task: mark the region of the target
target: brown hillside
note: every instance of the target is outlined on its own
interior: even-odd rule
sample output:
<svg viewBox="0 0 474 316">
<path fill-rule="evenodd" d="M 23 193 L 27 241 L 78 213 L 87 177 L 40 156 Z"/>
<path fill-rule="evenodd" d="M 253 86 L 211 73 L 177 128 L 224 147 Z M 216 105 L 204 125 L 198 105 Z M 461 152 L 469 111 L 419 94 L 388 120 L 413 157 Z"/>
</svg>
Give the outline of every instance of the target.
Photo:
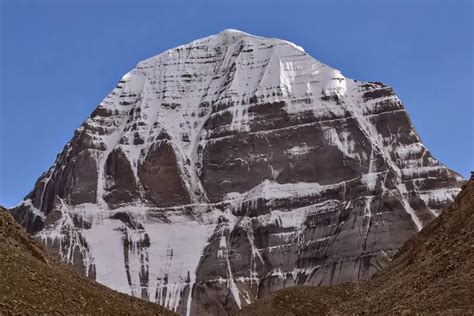
<svg viewBox="0 0 474 316">
<path fill-rule="evenodd" d="M 439 313 L 444 314 L 474 314 L 474 178 L 470 179 L 456 199 L 453 205 L 445 210 L 440 216 L 405 244 L 386 269 L 377 274 L 373 279 L 365 283 L 318 288 L 306 286 L 284 289 L 243 309 L 238 315 L 304 315 L 327 314 L 380 314 L 391 313 L 414 314 L 422 313 L 427 314 Z"/>
<path fill-rule="evenodd" d="M 6 211 L 0 207 L 0 314 L 10 313 L 35 314 L 47 313 L 52 314 L 138 314 L 173 315 L 173 313 L 157 305 L 116 292 L 80 275 L 68 267 L 58 263 L 48 255 L 41 245 L 22 229 Z"/>
</svg>

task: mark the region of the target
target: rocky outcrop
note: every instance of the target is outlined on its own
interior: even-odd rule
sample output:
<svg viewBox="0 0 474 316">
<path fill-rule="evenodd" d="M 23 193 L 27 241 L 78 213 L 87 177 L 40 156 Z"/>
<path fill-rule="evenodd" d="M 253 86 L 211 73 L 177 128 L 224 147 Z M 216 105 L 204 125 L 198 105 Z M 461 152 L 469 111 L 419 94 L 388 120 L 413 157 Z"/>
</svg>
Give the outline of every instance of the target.
<svg viewBox="0 0 474 316">
<path fill-rule="evenodd" d="M 138 175 L 148 197 L 148 200 L 153 202 L 156 206 L 178 206 L 190 203 L 189 195 L 183 183 L 177 163 L 176 155 L 172 146 L 168 141 L 162 141 L 154 145 L 148 152 L 145 158 L 139 167 L 138 171 Z"/>
<path fill-rule="evenodd" d="M 12 212 L 17 220 L 46 244 L 53 245 L 61 257 L 98 281 L 120 291 L 149 299 L 184 314 L 228 314 L 273 291 L 297 284 L 327 285 L 366 279 L 384 266 L 407 239 L 436 217 L 459 191 L 463 179 L 434 158 L 422 143 L 399 99 L 391 87 L 377 82 L 362 82 L 344 77 L 340 72 L 315 60 L 296 45 L 282 40 L 256 37 L 239 31 L 229 30 L 170 50 L 141 62 L 125 76 L 77 131 L 51 168 L 39 178 L 32 192 Z"/>
<path fill-rule="evenodd" d="M 134 173 L 125 153 L 119 148 L 113 150 L 109 155 L 105 163 L 105 175 L 106 183 L 104 199 L 111 208 L 116 207 L 124 203 L 129 203 L 140 198 Z"/>
</svg>

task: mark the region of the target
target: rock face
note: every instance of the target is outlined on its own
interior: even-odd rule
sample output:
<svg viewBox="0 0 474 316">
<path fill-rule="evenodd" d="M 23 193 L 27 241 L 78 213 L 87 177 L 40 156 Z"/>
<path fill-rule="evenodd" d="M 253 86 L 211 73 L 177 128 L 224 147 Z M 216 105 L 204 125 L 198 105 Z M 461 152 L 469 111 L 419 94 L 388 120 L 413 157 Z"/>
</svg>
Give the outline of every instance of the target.
<svg viewBox="0 0 474 316">
<path fill-rule="evenodd" d="M 377 273 L 368 282 L 346 283 L 341 285 L 321 287 L 305 286 L 297 286 L 280 290 L 240 310 L 236 315 L 243 316 L 266 315 L 280 316 L 293 315 L 425 315 L 474 315 L 474 263 L 472 259 L 474 248 L 474 171 L 469 181 L 465 184 L 452 205 L 442 211 L 441 215 L 408 240 L 395 255 L 389 265 Z"/>
<path fill-rule="evenodd" d="M 226 31 L 170 50 L 141 62 L 125 76 L 77 131 L 51 168 L 40 177 L 33 190 L 12 213 L 20 223 L 55 251 L 61 259 L 74 265 L 79 271 L 116 290 L 145 298 L 187 315 L 228 314 L 273 291 L 297 284 L 328 285 L 365 279 L 384 266 L 407 239 L 436 217 L 460 190 L 463 179 L 434 158 L 421 142 L 401 102 L 391 87 L 377 82 L 362 82 L 344 77 L 340 72 L 315 60 L 296 45 L 282 40 L 257 37 L 238 31 Z"/>
</svg>

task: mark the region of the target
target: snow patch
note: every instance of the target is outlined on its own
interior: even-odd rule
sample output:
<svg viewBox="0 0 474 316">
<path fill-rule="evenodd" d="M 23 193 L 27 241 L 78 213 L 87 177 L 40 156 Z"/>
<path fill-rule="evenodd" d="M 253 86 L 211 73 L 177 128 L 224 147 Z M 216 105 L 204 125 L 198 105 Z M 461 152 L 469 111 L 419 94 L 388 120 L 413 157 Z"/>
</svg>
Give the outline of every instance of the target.
<svg viewBox="0 0 474 316">
<path fill-rule="evenodd" d="M 287 150 L 285 152 L 291 156 L 297 156 L 304 155 L 314 149 L 314 147 L 310 147 L 305 143 L 301 146 L 295 146 Z"/>
<path fill-rule="evenodd" d="M 28 207 L 34 215 L 41 218 L 43 220 L 45 220 L 46 217 L 44 213 L 40 210 L 34 206 L 31 200 L 32 199 L 26 199 L 20 204 Z"/>
</svg>

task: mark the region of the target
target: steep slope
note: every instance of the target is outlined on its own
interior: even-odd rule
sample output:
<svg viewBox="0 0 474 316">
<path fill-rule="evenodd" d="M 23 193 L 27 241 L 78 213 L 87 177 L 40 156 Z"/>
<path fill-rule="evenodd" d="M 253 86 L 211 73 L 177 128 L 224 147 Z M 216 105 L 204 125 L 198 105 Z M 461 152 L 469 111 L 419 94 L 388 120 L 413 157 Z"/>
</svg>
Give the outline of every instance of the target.
<svg viewBox="0 0 474 316">
<path fill-rule="evenodd" d="M 19 222 L 55 252 L 60 259 L 73 265 L 79 271 L 116 290 L 151 300 L 184 314 L 224 314 L 234 311 L 271 292 L 295 284 L 329 285 L 368 278 L 384 266 L 407 239 L 437 216 L 459 191 L 463 179 L 433 158 L 416 133 L 401 102 L 390 87 L 378 82 L 362 82 L 344 77 L 339 71 L 317 61 L 296 45 L 282 40 L 257 37 L 233 29 L 170 50 L 141 62 L 125 76 L 76 132 L 52 167 L 39 178 L 33 190 L 12 213 Z"/>
<path fill-rule="evenodd" d="M 341 314 L 371 314 L 402 313 L 447 314 L 474 314 L 474 177 L 472 177 L 452 206 L 448 208 L 435 220 L 412 238 L 407 241 L 391 263 L 371 280 L 365 283 L 316 288 L 310 287 L 295 287 L 282 290 L 243 309 L 239 315 L 290 315 Z"/>
<path fill-rule="evenodd" d="M 138 314 L 161 315 L 175 315 L 170 311 L 166 310 L 160 306 L 116 292 L 81 275 L 69 268 L 59 264 L 46 253 L 41 245 L 18 225 L 7 211 L 0 207 L 0 315 L 5 313 L 62 314 L 97 314 L 101 313 L 114 314 Z"/>
</svg>

